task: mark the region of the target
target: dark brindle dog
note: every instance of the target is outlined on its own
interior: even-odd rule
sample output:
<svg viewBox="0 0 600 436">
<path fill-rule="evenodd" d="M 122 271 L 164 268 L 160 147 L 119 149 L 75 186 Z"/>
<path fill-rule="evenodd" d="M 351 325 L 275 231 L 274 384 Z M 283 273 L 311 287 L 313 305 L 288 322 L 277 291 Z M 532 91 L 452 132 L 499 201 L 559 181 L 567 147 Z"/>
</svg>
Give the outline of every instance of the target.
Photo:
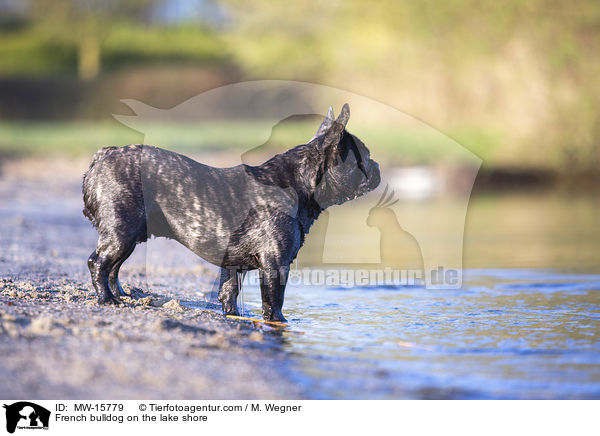
<svg viewBox="0 0 600 436">
<path fill-rule="evenodd" d="M 219 299 L 226 314 L 238 314 L 236 300 L 239 289 L 236 271 L 258 269 L 260 274 L 263 316 L 265 320 L 286 321 L 281 312 L 289 267 L 303 244 L 305 235 L 321 212 L 329 206 L 346 202 L 375 189 L 380 181 L 379 165 L 371 159 L 367 147 L 357 138 L 344 130 L 349 118 L 349 105 L 345 105 L 336 121 L 331 108 L 312 141 L 275 156 L 260 166 L 239 165 L 231 168 L 216 168 L 204 165 L 179 154 L 146 145 L 104 148 L 97 153 L 83 179 L 84 213 L 99 231 L 98 247 L 87 260 L 93 284 L 99 296 L 99 303 L 117 303 L 124 293 L 118 281 L 119 269 L 138 243 L 146 241 L 151 235 L 175 239 L 198 255 L 221 268 Z"/>
</svg>

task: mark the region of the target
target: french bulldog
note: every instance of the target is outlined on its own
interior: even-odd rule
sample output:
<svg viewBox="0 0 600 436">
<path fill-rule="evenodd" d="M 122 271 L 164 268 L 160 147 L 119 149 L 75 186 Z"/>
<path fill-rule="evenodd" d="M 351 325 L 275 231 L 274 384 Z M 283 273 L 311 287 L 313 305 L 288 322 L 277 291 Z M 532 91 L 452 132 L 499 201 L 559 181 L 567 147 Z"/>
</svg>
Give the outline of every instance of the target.
<svg viewBox="0 0 600 436">
<path fill-rule="evenodd" d="M 84 214 L 98 230 L 99 236 L 97 247 L 87 261 L 100 304 L 119 303 L 124 292 L 118 281 L 119 269 L 138 243 L 144 242 L 151 236 L 172 238 L 205 260 L 222 268 L 219 283 L 219 299 L 225 314 L 239 315 L 236 301 L 240 285 L 238 272 L 259 269 L 263 316 L 264 320 L 286 322 L 282 312 L 286 284 L 290 265 L 297 255 L 312 225 L 326 207 L 347 202 L 375 189 L 380 183 L 379 164 L 370 158 L 370 151 L 360 140 L 345 130 L 350 116 L 349 106 L 345 104 L 336 120 L 331 107 L 312 140 L 271 158 L 258 166 L 240 165 L 229 168 L 210 167 L 174 152 L 146 145 L 132 145 L 121 147 L 106 147 L 97 152 L 83 178 Z"/>
</svg>

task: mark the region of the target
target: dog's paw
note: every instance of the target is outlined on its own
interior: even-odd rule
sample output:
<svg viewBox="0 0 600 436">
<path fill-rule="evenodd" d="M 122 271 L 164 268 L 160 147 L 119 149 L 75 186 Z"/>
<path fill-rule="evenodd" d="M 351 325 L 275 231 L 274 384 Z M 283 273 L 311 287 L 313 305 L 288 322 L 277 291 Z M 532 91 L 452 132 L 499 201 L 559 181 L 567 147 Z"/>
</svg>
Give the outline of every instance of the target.
<svg viewBox="0 0 600 436">
<path fill-rule="evenodd" d="M 98 304 L 103 305 L 118 305 L 122 303 L 121 299 L 119 298 L 115 298 L 114 296 L 110 295 L 105 295 L 103 296 L 98 298 Z"/>
<path fill-rule="evenodd" d="M 236 306 L 232 306 L 234 307 L 224 307 L 223 310 L 224 314 L 227 315 L 240 316 L 240 313 Z"/>
<path fill-rule="evenodd" d="M 271 311 L 270 310 L 266 311 L 263 310 L 263 319 L 266 321 L 280 322 L 284 323 L 288 321 L 286 319 L 282 314 L 281 310 L 277 310 Z"/>
</svg>

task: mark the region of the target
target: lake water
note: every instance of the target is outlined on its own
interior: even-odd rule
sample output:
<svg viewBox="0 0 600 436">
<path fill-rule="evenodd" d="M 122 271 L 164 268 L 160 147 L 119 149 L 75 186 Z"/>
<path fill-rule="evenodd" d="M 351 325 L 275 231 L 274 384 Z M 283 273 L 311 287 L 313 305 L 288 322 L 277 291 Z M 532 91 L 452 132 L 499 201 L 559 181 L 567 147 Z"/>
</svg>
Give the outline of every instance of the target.
<svg viewBox="0 0 600 436">
<path fill-rule="evenodd" d="M 290 326 L 278 334 L 283 348 L 295 358 L 294 377 L 310 397 L 346 399 L 365 398 L 455 398 L 484 399 L 525 398 L 600 398 L 600 235 L 597 196 L 530 195 L 480 196 L 471 200 L 465 231 L 463 287 L 456 290 L 433 290 L 418 286 L 378 286 L 348 287 L 288 285 L 284 310 Z M 257 286 L 248 285 L 243 288 L 246 315 L 260 317 L 260 294 Z"/>
<path fill-rule="evenodd" d="M 470 270 L 465 272 L 465 284 L 461 290 L 430 290 L 420 287 L 368 287 L 348 289 L 308 286 L 287 288 L 285 313 L 291 326 L 282 335 L 283 347 L 297 358 L 298 380 L 312 397 L 327 398 L 600 398 L 600 275 L 563 273 L 550 270 L 503 270 Z M 246 313 L 259 316 L 259 290 L 249 286 L 244 289 Z"/>
</svg>

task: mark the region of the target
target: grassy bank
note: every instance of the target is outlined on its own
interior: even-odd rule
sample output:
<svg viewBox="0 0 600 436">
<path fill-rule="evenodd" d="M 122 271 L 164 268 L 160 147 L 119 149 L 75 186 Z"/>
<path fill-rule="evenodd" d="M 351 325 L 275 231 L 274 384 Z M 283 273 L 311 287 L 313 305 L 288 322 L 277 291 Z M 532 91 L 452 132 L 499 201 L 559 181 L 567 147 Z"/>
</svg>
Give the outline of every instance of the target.
<svg viewBox="0 0 600 436">
<path fill-rule="evenodd" d="M 297 144 L 305 143 L 314 133 L 319 121 L 311 119 L 310 121 L 282 123 L 274 126 L 269 122 L 259 120 L 161 123 L 157 122 L 136 124 L 137 131 L 115 121 L 91 122 L 0 122 L 0 155 L 7 157 L 49 156 L 53 155 L 82 156 L 93 154 L 99 148 L 109 145 L 122 145 L 142 142 L 189 154 L 212 152 L 248 153 L 244 162 L 250 163 L 284 151 Z M 440 133 L 433 128 L 425 126 L 417 129 L 395 128 L 355 123 L 350 130 L 364 140 L 381 163 L 387 165 L 435 165 L 440 163 L 461 164 L 461 153 L 467 149 L 483 160 L 483 167 L 492 170 L 503 168 L 512 168 L 518 170 L 552 171 L 560 174 L 581 172 L 590 173 L 586 167 L 574 165 L 569 161 L 569 156 L 559 149 L 532 143 L 526 149 L 513 147 L 505 140 L 500 132 L 473 127 L 467 127 Z"/>
<path fill-rule="evenodd" d="M 0 153 L 5 156 L 33 156 L 56 155 L 77 156 L 92 153 L 102 146 L 119 145 L 142 142 L 186 153 L 203 152 L 212 150 L 245 152 L 262 145 L 260 152 L 266 156 L 281 152 L 295 145 L 304 143 L 311 138 L 318 125 L 316 121 L 285 123 L 273 127 L 268 121 L 215 121 L 199 123 L 154 123 L 142 124 L 138 127 L 143 133 L 127 127 L 115 121 L 95 122 L 0 122 Z M 351 130 L 364 140 L 381 161 L 396 164 L 426 164 L 439 159 L 456 159 L 457 153 L 452 149 L 453 140 L 485 160 L 494 159 L 506 161 L 505 157 L 492 157 L 501 141 L 498 135 L 473 128 L 461 129 L 443 136 L 432 128 L 412 129 L 394 129 L 370 125 L 354 125 Z M 552 165 L 552 163 L 532 160 L 530 164 Z M 493 161 L 487 163 L 493 165 Z"/>
</svg>

